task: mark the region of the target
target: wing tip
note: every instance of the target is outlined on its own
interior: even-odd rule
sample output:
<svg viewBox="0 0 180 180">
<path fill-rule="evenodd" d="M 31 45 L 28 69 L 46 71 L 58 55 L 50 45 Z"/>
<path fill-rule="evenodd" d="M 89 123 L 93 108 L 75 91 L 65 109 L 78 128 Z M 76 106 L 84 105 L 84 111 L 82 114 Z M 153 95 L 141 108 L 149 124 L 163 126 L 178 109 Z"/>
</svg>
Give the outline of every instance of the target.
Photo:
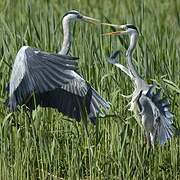
<svg viewBox="0 0 180 180">
<path fill-rule="evenodd" d="M 172 124 L 170 124 L 166 127 L 165 127 L 161 125 L 159 132 L 158 137 L 157 137 L 161 145 L 163 145 L 169 140 L 176 134 L 176 129 L 174 125 Z"/>
</svg>

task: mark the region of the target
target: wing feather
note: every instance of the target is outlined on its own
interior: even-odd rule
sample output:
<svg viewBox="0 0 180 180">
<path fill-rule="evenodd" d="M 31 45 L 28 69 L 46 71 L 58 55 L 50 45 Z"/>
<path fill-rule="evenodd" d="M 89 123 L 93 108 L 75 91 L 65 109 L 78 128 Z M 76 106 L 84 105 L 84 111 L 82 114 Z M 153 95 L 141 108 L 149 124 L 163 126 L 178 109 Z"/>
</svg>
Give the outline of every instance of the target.
<svg viewBox="0 0 180 180">
<path fill-rule="evenodd" d="M 152 106 L 152 109 L 154 113 L 155 127 L 157 124 L 157 139 L 159 140 L 160 144 L 164 144 L 166 141 L 172 137 L 174 133 L 173 118 L 173 114 L 170 112 L 169 107 L 170 105 L 167 99 L 165 98 L 161 99 L 161 90 L 156 91 L 154 94 L 153 89 L 150 89 L 151 92 L 148 92 L 147 94 Z"/>
<path fill-rule="evenodd" d="M 27 97 L 31 95 L 33 91 L 38 92 L 46 92 L 56 88 L 60 88 L 62 86 L 66 84 L 71 80 L 74 79 L 74 75 L 70 72 L 76 68 L 77 62 L 74 60 L 78 59 L 68 56 L 58 55 L 46 53 L 40 51 L 36 49 L 32 48 L 28 46 L 23 46 L 19 51 L 16 56 L 11 75 L 10 79 L 9 92 L 9 99 L 10 109 L 15 109 L 16 105 L 22 103 Z M 18 101 L 16 102 L 10 102 L 12 101 Z"/>
<path fill-rule="evenodd" d="M 107 110 L 109 108 L 109 104 L 83 79 L 80 75 L 75 72 L 77 62 L 76 61 L 77 58 L 66 56 L 46 53 L 30 47 L 24 45 L 19 51 L 15 60 L 10 80 L 9 100 L 9 104 L 10 110 L 15 110 L 17 105 L 21 105 L 25 103 L 30 109 L 35 109 L 34 96 L 31 94 L 34 93 L 36 101 L 36 105 L 39 105 L 43 107 L 51 107 L 56 109 L 69 117 L 75 118 L 78 122 L 80 120 L 82 111 L 86 109 L 89 117 L 94 124 L 98 113 L 101 111 L 100 108 L 101 107 Z"/>
</svg>

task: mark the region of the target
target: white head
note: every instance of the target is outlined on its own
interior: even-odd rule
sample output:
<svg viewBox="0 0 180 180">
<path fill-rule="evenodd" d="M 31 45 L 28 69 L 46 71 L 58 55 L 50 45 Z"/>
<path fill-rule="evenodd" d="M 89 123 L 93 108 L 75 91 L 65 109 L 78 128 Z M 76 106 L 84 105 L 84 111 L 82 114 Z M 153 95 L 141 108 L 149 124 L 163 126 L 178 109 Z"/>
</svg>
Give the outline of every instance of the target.
<svg viewBox="0 0 180 180">
<path fill-rule="evenodd" d="M 103 25 L 105 25 L 113 27 L 118 29 L 118 31 L 108 33 L 102 34 L 105 35 L 119 35 L 126 34 L 133 35 L 133 34 L 137 36 L 139 34 L 137 29 L 134 25 L 130 24 L 120 25 L 105 23 L 100 23 Z"/>
<path fill-rule="evenodd" d="M 95 24 L 99 23 L 99 21 L 93 18 L 92 18 L 85 16 L 81 15 L 80 12 L 79 12 L 75 10 L 71 10 L 67 12 L 66 12 L 63 17 L 63 22 L 78 21 L 82 21 L 89 22 Z"/>
<path fill-rule="evenodd" d="M 63 28 L 64 38 L 61 50 L 60 49 L 59 54 L 68 54 L 69 51 L 71 46 L 71 35 L 70 26 L 70 22 L 77 21 L 83 21 L 95 24 L 99 23 L 99 21 L 95 19 L 79 14 L 81 13 L 75 10 L 71 10 L 71 11 L 66 12 L 63 17 L 62 22 Z"/>
<path fill-rule="evenodd" d="M 126 55 L 131 55 L 136 45 L 138 37 L 139 34 L 137 29 L 134 25 L 130 24 L 120 25 L 112 24 L 104 23 L 100 23 L 103 25 L 111 26 L 118 29 L 118 31 L 108 33 L 102 34 L 106 36 L 107 35 L 119 35 L 128 34 L 130 37 L 130 44 L 128 50 L 126 51 Z"/>
<path fill-rule="evenodd" d="M 124 30 L 121 32 L 127 33 L 131 35 L 134 34 L 138 35 L 139 34 L 137 29 L 134 25 L 130 24 L 124 24 L 126 25 L 122 25 L 121 24 L 120 29 Z"/>
</svg>

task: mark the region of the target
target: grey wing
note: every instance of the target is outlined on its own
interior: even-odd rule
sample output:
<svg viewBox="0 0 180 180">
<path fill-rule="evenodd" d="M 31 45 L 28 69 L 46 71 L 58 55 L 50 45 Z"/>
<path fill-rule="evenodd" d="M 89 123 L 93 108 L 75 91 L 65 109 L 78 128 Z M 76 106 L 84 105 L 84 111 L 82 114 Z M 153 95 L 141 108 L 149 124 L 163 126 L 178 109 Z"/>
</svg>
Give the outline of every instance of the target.
<svg viewBox="0 0 180 180">
<path fill-rule="evenodd" d="M 117 58 L 120 52 L 121 51 L 117 51 L 113 52 L 110 56 L 111 57 L 107 57 L 107 61 L 112 64 L 118 67 L 119 68 L 126 74 L 130 77 L 131 77 L 131 75 L 128 69 L 129 68 L 127 68 L 121 64 L 119 63 L 118 62 Z"/>
<path fill-rule="evenodd" d="M 59 88 L 66 84 L 75 77 L 68 71 L 76 69 L 76 65 L 77 63 L 73 57 L 54 54 L 50 54 L 42 52 L 38 50 L 27 46 L 23 46 L 19 51 L 16 57 L 13 67 L 10 79 L 9 100 L 9 105 L 11 110 L 15 109 L 17 105 L 21 103 L 24 99 L 34 91 L 40 93 L 55 89 L 55 88 Z"/>
<path fill-rule="evenodd" d="M 57 108 L 57 109 L 70 117 L 80 120 L 81 116 L 81 112 L 83 108 L 86 108 L 89 117 L 94 124 L 96 119 L 96 118 L 100 112 L 100 107 L 107 109 L 109 108 L 109 104 L 85 81 L 82 77 L 75 72 L 77 62 L 74 60 L 77 58 L 55 54 L 49 54 L 26 46 L 21 48 L 16 57 L 11 76 L 10 81 L 10 86 L 8 104 L 11 110 L 15 110 L 17 105 L 25 104 L 31 109 L 35 109 L 34 100 L 34 96 L 32 97 L 33 91 L 36 99 L 36 105 L 39 105 L 43 107 L 48 107 Z"/>
<path fill-rule="evenodd" d="M 35 55 L 30 49 L 27 49 L 26 52 L 29 61 L 28 66 L 29 73 L 31 76 L 34 82 L 35 88 L 38 92 L 43 92 L 47 91 L 52 90 L 58 87 L 62 87 L 63 85 L 67 84 L 72 80 L 74 79 L 74 75 L 70 72 L 76 69 L 76 66 L 77 62 L 73 60 L 75 59 L 73 57 L 54 54 L 50 54 L 39 52 L 38 51 Z"/>
<path fill-rule="evenodd" d="M 147 97 L 151 99 L 153 111 L 154 112 L 155 122 L 154 121 L 156 128 L 157 126 L 156 133 L 157 137 L 160 143 L 160 144 L 164 144 L 166 141 L 172 137 L 175 131 L 175 129 L 173 125 L 173 115 L 170 111 L 170 105 L 167 99 L 165 98 L 161 99 L 161 90 L 158 90 L 158 91 L 154 93 L 152 88 L 150 88 L 146 95 Z"/>
<path fill-rule="evenodd" d="M 70 80 L 67 84 L 63 84 L 61 88 L 65 90 L 66 91 L 71 93 L 82 97 L 86 95 L 88 91 L 89 87 L 84 79 L 78 74 L 74 71 L 70 70 L 68 70 L 69 74 L 71 74 L 74 78 Z"/>
</svg>

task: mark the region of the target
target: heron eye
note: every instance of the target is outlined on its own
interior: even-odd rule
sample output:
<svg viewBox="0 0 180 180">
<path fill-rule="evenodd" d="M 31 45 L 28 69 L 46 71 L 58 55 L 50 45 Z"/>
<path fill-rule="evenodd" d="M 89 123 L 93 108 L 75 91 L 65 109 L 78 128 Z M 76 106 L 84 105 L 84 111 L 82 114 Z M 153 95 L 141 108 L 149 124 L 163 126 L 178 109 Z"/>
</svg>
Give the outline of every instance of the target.
<svg viewBox="0 0 180 180">
<path fill-rule="evenodd" d="M 79 14 L 77 16 L 78 19 L 82 19 L 83 16 Z"/>
</svg>

